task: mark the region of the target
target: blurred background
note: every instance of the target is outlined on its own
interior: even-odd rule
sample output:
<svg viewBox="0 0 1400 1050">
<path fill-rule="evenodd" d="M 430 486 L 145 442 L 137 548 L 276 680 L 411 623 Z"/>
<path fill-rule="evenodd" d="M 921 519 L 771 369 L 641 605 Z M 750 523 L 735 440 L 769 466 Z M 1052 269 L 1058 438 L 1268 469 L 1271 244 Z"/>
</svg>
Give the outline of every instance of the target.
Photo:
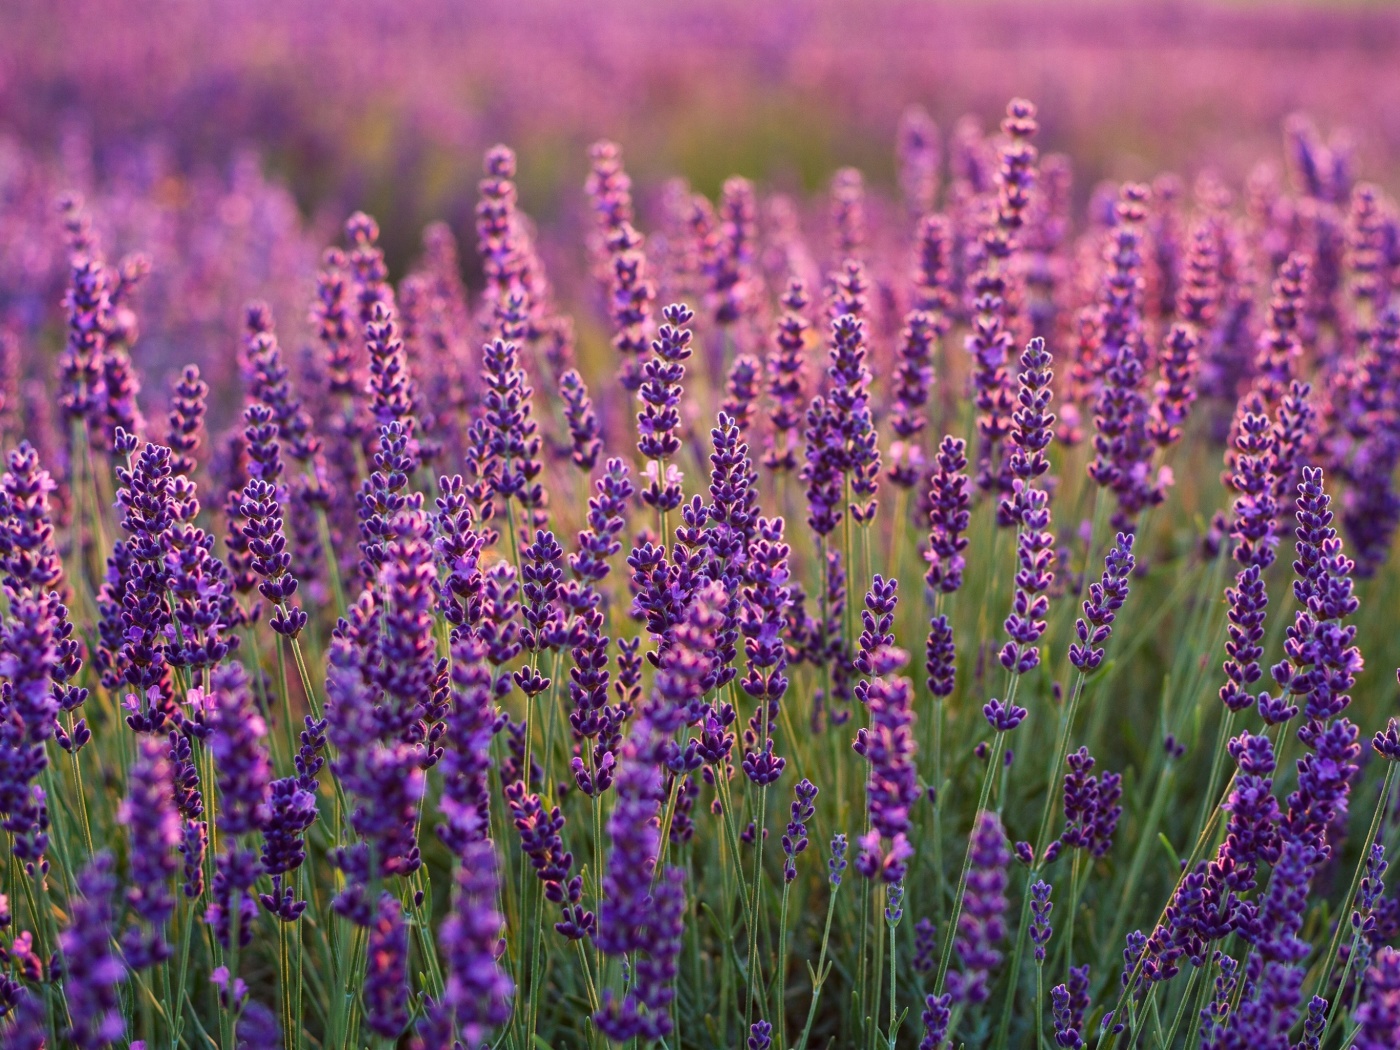
<svg viewBox="0 0 1400 1050">
<path fill-rule="evenodd" d="M 544 258 L 571 253 L 552 273 L 585 273 L 587 145 L 603 136 L 618 141 L 638 189 L 644 230 L 667 177 L 680 176 L 711 197 L 731 173 L 754 177 L 761 189 L 815 195 L 844 164 L 862 168 L 873 194 L 895 196 L 894 140 L 900 112 L 912 102 L 924 106 L 947 137 L 967 113 L 993 131 L 1008 97 L 1022 94 L 1040 107 L 1040 149 L 1071 157 L 1078 216 L 1099 180 L 1213 172 L 1240 189 L 1262 159 L 1284 167 L 1282 121 L 1295 110 L 1309 114 L 1325 136 L 1354 137 L 1358 171 L 1393 192 L 1400 149 L 1400 6 L 1374 3 L 1030 2 L 941 3 L 924 0 L 602 0 L 346 0 L 334 4 L 304 0 L 4 0 L 0 52 L 0 322 L 40 340 L 57 315 L 64 245 L 52 199 L 67 188 L 83 192 L 112 255 L 140 248 L 156 266 L 142 294 L 142 367 L 156 374 L 235 336 L 241 303 L 253 294 L 270 298 L 288 336 L 304 321 L 316 257 L 351 209 L 364 207 L 380 220 L 391 267 L 400 275 L 418 254 L 423 225 L 444 218 L 468 250 L 482 150 L 499 140 L 518 151 L 522 206 L 542 225 Z M 473 251 L 462 251 L 466 280 L 477 284 Z"/>
</svg>

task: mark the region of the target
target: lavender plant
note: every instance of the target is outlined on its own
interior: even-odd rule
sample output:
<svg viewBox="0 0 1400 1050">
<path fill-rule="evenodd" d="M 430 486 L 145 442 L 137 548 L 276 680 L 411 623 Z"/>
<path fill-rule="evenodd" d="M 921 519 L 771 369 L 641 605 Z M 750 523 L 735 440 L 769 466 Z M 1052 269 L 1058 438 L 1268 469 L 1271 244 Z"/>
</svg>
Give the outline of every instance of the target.
<svg viewBox="0 0 1400 1050">
<path fill-rule="evenodd" d="M 898 125 L 899 201 L 852 167 L 835 173 L 825 207 L 811 208 L 737 176 L 711 201 L 689 186 L 633 184 L 615 143 L 595 144 L 576 207 L 592 216 L 574 256 L 556 250 L 578 223 L 532 220 L 531 154 L 491 148 L 472 217 L 480 267 L 461 267 L 450 227 L 429 229 L 422 259 L 400 274 L 393 232 L 357 211 L 338 246 L 304 254 L 302 302 L 250 305 L 213 352 L 180 367 L 165 405 L 140 324 L 167 271 L 193 264 L 164 241 L 111 263 L 94 228 L 116 220 L 67 196 L 53 235 L 67 286 L 36 325 L 0 331 L 0 715 L 0 1045 L 20 1047 L 710 1048 L 1363 1048 L 1400 1046 L 1400 901 L 1387 874 L 1400 841 L 1392 604 L 1400 438 L 1400 210 L 1356 175 L 1347 143 L 1289 123 L 1290 189 L 1257 173 L 1240 202 L 1207 177 L 1189 194 L 1176 176 L 1096 189 L 1081 223 L 1070 202 L 1069 161 L 1030 144 L 1056 117 L 1016 98 L 992 136 L 965 120 L 948 138 L 917 108 Z M 269 250 L 305 249 L 302 230 L 270 236 Z M 0 305 L 20 300 L 0 263 Z"/>
</svg>

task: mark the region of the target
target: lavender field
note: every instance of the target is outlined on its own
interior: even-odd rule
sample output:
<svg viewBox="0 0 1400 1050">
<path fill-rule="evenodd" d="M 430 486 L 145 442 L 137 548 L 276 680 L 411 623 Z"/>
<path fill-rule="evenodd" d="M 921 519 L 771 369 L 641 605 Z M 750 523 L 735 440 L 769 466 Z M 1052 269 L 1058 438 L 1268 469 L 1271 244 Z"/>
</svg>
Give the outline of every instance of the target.
<svg viewBox="0 0 1400 1050">
<path fill-rule="evenodd" d="M 1395 1050 L 1400 1044 L 1400 630 L 1400 8 L 1380 3 L 1004 3 L 480 0 L 210 1 L 13 0 L 0 18 L 0 1050 L 605 1050 L 1134 1050 Z"/>
</svg>

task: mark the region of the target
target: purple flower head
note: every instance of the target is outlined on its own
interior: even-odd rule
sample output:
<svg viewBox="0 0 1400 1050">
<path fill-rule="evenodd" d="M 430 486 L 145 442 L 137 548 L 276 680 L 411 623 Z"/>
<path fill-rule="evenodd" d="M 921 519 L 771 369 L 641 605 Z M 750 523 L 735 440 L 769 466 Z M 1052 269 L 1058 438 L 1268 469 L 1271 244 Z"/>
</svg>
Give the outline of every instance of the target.
<svg viewBox="0 0 1400 1050">
<path fill-rule="evenodd" d="M 962 585 L 964 563 L 962 552 L 969 542 L 965 534 L 970 520 L 970 497 L 968 491 L 968 477 L 963 472 L 967 465 L 964 441 L 946 435 L 940 445 L 928 492 L 930 530 L 928 551 L 925 556 L 930 564 L 924 579 L 932 590 L 951 594 Z"/>
<path fill-rule="evenodd" d="M 1166 337 L 1160 356 L 1161 377 L 1154 386 L 1154 397 L 1147 429 L 1148 435 L 1158 446 L 1164 448 L 1180 440 L 1183 428 L 1197 394 L 1196 379 L 1199 368 L 1199 358 L 1196 352 L 1200 337 L 1192 326 L 1180 322 L 1173 325 Z"/>
<path fill-rule="evenodd" d="M 142 736 L 138 742 L 138 757 L 129 770 L 127 796 L 119 809 L 118 820 L 128 827 L 130 838 L 130 876 L 126 899 L 133 912 L 150 930 L 132 927 L 123 938 L 124 951 L 131 966 L 140 968 L 154 964 L 168 957 L 170 949 L 163 936 L 163 928 L 173 912 L 174 902 L 170 887 L 177 866 L 176 849 L 181 839 L 181 823 L 174 805 L 170 766 L 164 743 L 152 736 Z"/>
<path fill-rule="evenodd" d="M 945 333 L 957 308 L 956 297 L 953 288 L 953 232 L 949 220 L 943 215 L 931 214 L 923 216 L 918 225 L 914 280 L 916 308 L 933 315 L 940 336 Z"/>
<path fill-rule="evenodd" d="M 872 832 L 861 840 L 862 852 L 856 864 L 864 876 L 894 883 L 905 877 L 905 860 L 914 853 L 906 838 L 911 827 L 910 808 L 920 795 L 914 756 L 917 747 L 913 739 L 912 682 L 894 673 L 906 658 L 901 652 L 881 649 L 873 657 L 874 678 L 869 681 L 865 699 L 870 717 L 870 728 L 859 730 L 853 748 L 871 764 L 866 791 Z M 889 840 L 889 847 L 882 846 L 881 838 Z"/>
<path fill-rule="evenodd" d="M 250 568 L 263 580 L 258 586 L 260 593 L 278 609 L 269 623 L 279 633 L 295 639 L 307 622 L 307 614 L 289 601 L 298 589 L 298 581 L 290 571 L 291 557 L 283 524 L 282 504 L 285 490 L 279 483 L 282 470 L 276 424 L 270 409 L 261 404 L 252 404 L 245 411 L 245 436 L 250 463 L 250 476 L 242 492 L 240 529 L 251 557 Z"/>
<path fill-rule="evenodd" d="M 1053 580 L 1054 538 L 1050 530 L 1049 494 L 1017 477 L 1013 484 L 1013 497 L 1007 503 L 1012 517 L 1020 523 L 1017 539 L 1018 568 L 1015 577 L 1016 588 L 1012 610 L 1003 624 L 1009 638 L 999 654 L 1000 663 L 1014 674 L 1024 674 L 1039 664 L 1040 654 L 1037 643 L 1047 626 L 1045 619 L 1049 601 L 1046 591 Z"/>
<path fill-rule="evenodd" d="M 760 361 L 748 354 L 739 354 L 735 358 L 726 377 L 725 391 L 726 395 L 721 406 L 722 411 L 733 416 L 740 431 L 747 434 L 752 422 L 757 403 L 759 378 L 761 370 Z"/>
<path fill-rule="evenodd" d="M 732 176 L 722 186 L 719 210 L 716 250 L 708 255 L 705 267 L 710 284 L 709 292 L 714 304 L 716 323 L 723 326 L 732 324 L 748 313 L 751 308 L 754 257 L 757 243 L 757 211 L 754 187 L 747 179 Z"/>
<path fill-rule="evenodd" d="M 582 471 L 592 471 L 602 448 L 601 427 L 586 385 L 577 370 L 570 369 L 560 377 L 559 391 L 565 405 L 565 415 L 571 443 L 569 451 L 570 459 Z"/>
<path fill-rule="evenodd" d="M 951 624 L 947 616 L 941 614 L 931 619 L 926 644 L 926 658 L 927 686 L 933 696 L 945 698 L 953 692 L 955 681 L 955 669 L 956 651 Z"/>
<path fill-rule="evenodd" d="M 1372 742 L 1372 747 L 1380 756 L 1389 761 L 1400 761 L 1400 719 L 1392 717 L 1388 721 L 1385 730 L 1375 733 Z"/>
<path fill-rule="evenodd" d="M 266 726 L 254 703 L 247 674 L 241 663 L 231 662 L 216 668 L 213 673 L 207 714 L 211 731 L 210 748 L 215 758 L 221 806 L 219 826 L 226 836 L 241 836 L 258 830 L 267 822 L 267 801 L 271 769 L 264 740 L 267 734 Z"/>
<path fill-rule="evenodd" d="M 113 951 L 114 909 L 117 886 L 110 856 L 104 852 L 97 854 L 77 878 L 78 894 L 70 904 L 70 925 L 59 935 L 64 967 L 64 987 L 71 1027 L 66 1036 L 83 1050 L 97 1050 L 121 1038 L 124 1032 L 118 986 L 127 980 L 127 969 Z"/>
<path fill-rule="evenodd" d="M 1075 629 L 1078 641 L 1069 646 L 1069 657 L 1072 664 L 1087 675 L 1099 667 L 1104 655 L 1103 643 L 1108 640 L 1117 612 L 1127 599 L 1130 578 L 1134 567 L 1133 545 L 1134 534 L 1119 532 L 1114 547 L 1106 554 L 1104 571 L 1100 581 L 1090 585 L 1088 599 L 1082 603 L 1083 617 L 1077 620 Z"/>
<path fill-rule="evenodd" d="M 979 812 L 972 834 L 967 884 L 955 942 L 962 970 L 948 974 L 948 988 L 954 1002 L 973 1004 L 985 1001 L 989 994 L 987 983 L 990 971 L 1000 963 L 1002 955 L 997 945 L 1005 935 L 1004 917 L 1008 904 L 1005 894 L 1008 883 L 1007 868 L 1012 858 L 1000 820 L 993 812 Z"/>
<path fill-rule="evenodd" d="M 484 419 L 489 435 L 489 446 L 494 468 L 493 493 L 502 500 L 515 500 L 525 513 L 520 527 L 527 530 L 543 524 L 543 508 L 547 499 L 538 477 L 543 468 L 540 458 L 541 441 L 533 412 L 533 391 L 519 362 L 517 343 L 497 339 L 483 347 Z"/>
<path fill-rule="evenodd" d="M 926 917 L 919 920 L 915 925 L 914 953 L 911 964 L 916 973 L 925 974 L 932 972 L 936 961 L 936 927 L 932 921 Z"/>
<path fill-rule="evenodd" d="M 834 889 L 840 886 L 845 871 L 848 863 L 847 859 L 848 843 L 847 838 L 844 834 L 838 833 L 832 837 L 829 847 L 830 855 L 828 862 L 828 879 L 830 886 Z"/>
<path fill-rule="evenodd" d="M 1356 773 L 1360 751 L 1358 727 L 1344 717 L 1325 723 L 1308 722 L 1299 732 L 1300 739 L 1312 751 L 1297 762 L 1297 788 L 1288 797 L 1283 829 L 1284 834 L 1314 848 L 1320 861 L 1330 855 L 1329 828 L 1347 812 L 1351 781 Z"/>
<path fill-rule="evenodd" d="M 930 994 L 926 996 L 924 1009 L 921 1014 L 924 1033 L 919 1045 L 919 1050 L 940 1050 L 944 1046 L 951 1017 L 951 1005 L 954 999 L 950 992 L 940 996 Z"/>
<path fill-rule="evenodd" d="M 1241 401 L 1235 423 L 1233 466 L 1226 479 L 1230 488 L 1238 494 L 1233 504 L 1230 533 L 1236 541 L 1233 556 L 1244 567 L 1254 565 L 1264 570 L 1273 563 L 1277 539 L 1274 535 L 1277 505 L 1274 495 L 1276 468 L 1274 431 L 1261 397 L 1255 392 Z"/>
<path fill-rule="evenodd" d="M 825 456 L 828 468 L 847 477 L 854 500 L 849 507 L 854 521 L 865 524 L 871 521 L 877 508 L 880 455 L 870 400 L 871 373 L 866 363 L 868 353 L 865 322 L 852 313 L 843 313 L 832 322 L 832 345 L 828 370 L 830 382 Z M 840 510 L 838 506 L 834 520 L 840 522 Z M 808 456 L 810 468 L 813 451 L 809 446 Z"/>
<path fill-rule="evenodd" d="M 1226 589 L 1229 624 L 1226 646 L 1227 658 L 1223 667 L 1228 682 L 1220 689 L 1220 700 L 1232 711 L 1242 711 L 1253 705 L 1255 699 L 1249 688 L 1262 676 L 1259 660 L 1263 653 L 1262 645 L 1267 598 L 1264 582 L 1259 565 L 1250 565 L 1237 575 L 1235 587 Z"/>
<path fill-rule="evenodd" d="M 1043 964 L 1046 956 L 1046 946 L 1052 933 L 1050 918 L 1053 905 L 1050 899 L 1052 888 L 1050 884 L 1042 880 L 1038 880 L 1030 887 L 1032 919 L 1030 929 L 1030 938 L 1033 945 L 1035 958 L 1038 964 Z"/>
<path fill-rule="evenodd" d="M 1079 967 L 1070 967 L 1068 984 L 1057 985 L 1052 990 L 1052 1010 L 1056 1045 L 1064 1050 L 1080 1050 L 1084 1045 L 1082 1034 L 1084 1027 L 1084 1016 L 1089 1006 L 1089 964 Z"/>
<path fill-rule="evenodd" d="M 786 671 L 788 656 L 784 635 L 791 598 L 788 564 L 790 549 L 783 539 L 783 519 L 761 519 L 757 523 L 757 533 L 749 545 L 739 612 L 739 629 L 744 638 L 746 673 L 741 683 L 744 692 L 756 701 L 757 707 L 745 734 L 745 770 L 758 761 L 760 754 L 772 754 L 771 732 L 778 719 L 781 701 L 789 686 Z M 775 777 L 784 769 L 784 759 L 774 757 L 763 761 L 764 769 Z"/>
<path fill-rule="evenodd" d="M 920 438 L 928 423 L 924 413 L 933 379 L 932 358 L 933 346 L 942 334 L 940 320 L 932 314 L 914 310 L 907 314 L 898 349 L 899 362 L 895 377 L 895 406 L 890 425 L 897 439 L 891 447 L 892 462 L 889 472 L 890 481 L 903 488 L 912 488 L 924 478 L 926 470 Z"/>
<path fill-rule="evenodd" d="M 1090 773 L 1096 762 L 1082 746 L 1078 751 L 1066 756 L 1070 771 L 1064 778 L 1064 805 L 1066 825 L 1058 841 L 1064 847 L 1088 850 L 1094 857 L 1102 857 L 1108 852 L 1122 811 L 1119 801 L 1121 797 L 1121 774 L 1104 773 L 1101 777 Z"/>
<path fill-rule="evenodd" d="M 495 904 L 500 887 L 498 854 L 488 839 L 471 842 L 464 850 L 463 862 L 455 871 L 456 888 L 452 909 L 439 930 L 439 942 L 449 971 L 440 1008 L 460 1030 L 468 1046 L 477 1045 L 490 1030 L 497 1028 L 509 1019 L 515 985 L 498 963 L 497 948 L 504 921 Z"/>
<path fill-rule="evenodd" d="M 1356 1012 L 1355 1019 L 1359 1026 L 1355 1034 L 1354 1046 L 1359 1050 L 1385 1050 L 1396 1045 L 1400 1037 L 1400 951 L 1385 946 L 1377 954 L 1374 962 L 1366 975 L 1364 999 Z"/>
<path fill-rule="evenodd" d="M 381 897 L 376 918 L 369 931 L 366 953 L 367 965 L 363 989 L 366 1025 L 376 1034 L 387 1039 L 396 1039 L 408 1022 L 408 932 L 398 900 L 386 893 Z"/>
<path fill-rule="evenodd" d="M 804 312 L 810 303 L 805 286 L 799 278 L 792 278 L 782 298 L 783 312 L 776 323 L 773 339 L 774 346 L 767 359 L 769 426 L 765 439 L 763 466 L 772 471 L 791 471 L 797 468 L 797 431 L 802 422 L 802 405 L 806 382 L 807 341 L 812 327 Z"/>
<path fill-rule="evenodd" d="M 1014 448 L 1009 461 L 1009 469 L 1014 476 L 1029 484 L 1050 469 L 1045 452 L 1051 442 L 1056 416 L 1048 410 L 1053 394 L 1052 385 L 1054 374 L 1051 368 L 1052 357 L 1043 338 L 1036 337 L 1029 342 L 1020 360 L 1022 370 L 1018 376 L 1018 407 L 1012 416 L 1013 430 L 1010 436 Z"/>
<path fill-rule="evenodd" d="M 680 407 L 687 361 L 691 356 L 692 331 L 687 327 L 694 315 L 683 303 L 675 303 L 662 310 L 665 320 L 652 344 L 653 354 L 642 367 L 642 382 L 637 392 L 643 406 L 637 417 L 639 451 L 644 459 L 663 464 L 680 450 Z M 663 512 L 679 506 L 681 495 L 679 483 L 659 474 L 642 494 L 644 501 Z"/>
<path fill-rule="evenodd" d="M 918 218 L 931 210 L 938 190 L 939 172 L 942 160 L 938 127 L 922 107 L 911 105 L 902 112 L 897 129 L 897 149 L 896 153 L 901 191 L 912 218 Z"/>
<path fill-rule="evenodd" d="M 782 838 L 782 847 L 785 855 L 784 868 L 784 881 L 791 883 L 796 877 L 796 857 L 805 851 L 809 845 L 807 824 L 815 814 L 814 801 L 818 793 L 818 788 L 808 780 L 804 779 L 797 784 L 795 790 L 795 800 L 791 805 L 791 819 Z"/>
<path fill-rule="evenodd" d="M 191 364 L 185 367 L 173 390 L 168 420 L 169 430 L 168 444 L 172 450 L 172 472 L 190 478 L 198 468 L 197 454 L 205 439 L 204 419 L 207 408 L 208 385 L 202 380 L 197 366 Z"/>
<path fill-rule="evenodd" d="M 1357 628 L 1340 622 L 1360 606 L 1353 592 L 1353 562 L 1342 552 L 1342 543 L 1331 526 L 1330 498 L 1323 490 L 1321 469 L 1304 467 L 1298 488 L 1294 595 L 1303 606 L 1286 632 L 1285 659 L 1271 668 L 1271 673 L 1283 692 L 1277 701 L 1260 698 L 1261 710 L 1271 722 L 1285 721 L 1297 713 L 1297 705 L 1286 703 L 1290 697 L 1305 697 L 1307 717 L 1314 720 L 1329 720 L 1342 712 L 1350 703 L 1348 692 L 1364 664 L 1359 650 L 1353 643 Z"/>
</svg>

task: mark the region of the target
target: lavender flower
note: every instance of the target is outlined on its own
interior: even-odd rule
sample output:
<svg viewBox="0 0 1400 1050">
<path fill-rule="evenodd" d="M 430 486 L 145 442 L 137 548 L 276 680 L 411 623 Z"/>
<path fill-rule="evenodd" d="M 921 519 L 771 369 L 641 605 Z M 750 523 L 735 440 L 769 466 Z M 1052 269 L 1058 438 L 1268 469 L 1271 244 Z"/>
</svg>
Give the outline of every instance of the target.
<svg viewBox="0 0 1400 1050">
<path fill-rule="evenodd" d="M 456 870 L 453 909 L 444 921 L 439 936 L 449 971 L 441 1008 L 461 1032 L 468 1045 L 477 1045 L 491 1029 L 499 1027 L 509 1019 L 515 985 L 497 962 L 497 942 L 504 920 L 494 907 L 499 886 L 498 861 L 493 844 L 484 839 L 470 843 L 463 852 L 463 862 Z"/>
<path fill-rule="evenodd" d="M 761 369 L 759 361 L 751 355 L 741 353 L 735 357 L 726 378 L 726 396 L 721 405 L 721 410 L 733 417 L 741 433 L 747 433 L 751 424 L 758 395 L 758 380 Z"/>
<path fill-rule="evenodd" d="M 1160 359 L 1161 377 L 1154 387 L 1154 398 L 1147 427 L 1147 435 L 1162 449 L 1180 440 L 1183 428 L 1197 394 L 1196 379 L 1199 367 L 1199 360 L 1196 350 L 1200 338 L 1192 326 L 1182 323 L 1172 325 L 1165 340 Z"/>
<path fill-rule="evenodd" d="M 1105 773 L 1100 777 L 1089 772 L 1095 764 L 1087 749 L 1083 747 L 1066 757 L 1071 772 L 1064 776 L 1064 806 L 1066 825 L 1059 840 L 1060 846 L 1087 850 L 1095 857 L 1103 857 L 1110 847 L 1122 809 L 1118 803 L 1121 796 L 1121 774 Z"/>
<path fill-rule="evenodd" d="M 269 408 L 256 403 L 245 410 L 245 433 L 250 464 L 250 477 L 243 490 L 241 531 L 247 542 L 252 570 L 262 578 L 258 591 L 278 609 L 269 624 L 274 630 L 289 638 L 296 638 L 307 622 L 307 613 L 289 602 L 298 588 L 298 581 L 290 572 L 291 559 L 283 529 L 280 446 L 276 438 L 277 428 Z"/>
<path fill-rule="evenodd" d="M 1077 620 L 1075 629 L 1078 641 L 1069 646 L 1069 661 L 1083 673 L 1089 674 L 1098 668 L 1104 655 L 1103 643 L 1108 640 L 1117 612 L 1126 601 L 1130 577 L 1134 567 L 1133 546 L 1134 534 L 1119 532 L 1114 545 L 1105 558 L 1105 568 L 1100 581 L 1090 585 L 1088 599 L 1082 603 L 1083 617 Z"/>
<path fill-rule="evenodd" d="M 924 1034 L 919 1044 L 919 1050 L 939 1050 L 944 1046 L 951 1017 L 951 1006 L 953 998 L 950 992 L 939 996 L 928 994 L 925 999 L 925 1007 L 921 1014 Z"/>
<path fill-rule="evenodd" d="M 896 372 L 895 406 L 890 425 L 897 439 L 891 450 L 892 464 L 889 471 L 890 481 L 903 488 L 911 488 L 924 478 L 925 469 L 922 450 L 917 441 L 928 423 L 923 415 L 933 377 L 931 361 L 933 343 L 941 336 L 939 321 L 934 315 L 916 310 L 907 315 L 898 350 L 900 363 Z"/>
<path fill-rule="evenodd" d="M 1046 947 L 1052 932 L 1050 921 L 1050 915 L 1053 908 L 1050 898 L 1052 888 L 1050 884 L 1038 879 L 1030 888 L 1032 919 L 1030 929 L 1030 938 L 1034 948 L 1035 959 L 1038 964 L 1043 964 L 1046 956 Z"/>
<path fill-rule="evenodd" d="M 186 365 L 173 391 L 169 416 L 169 436 L 166 442 L 172 450 L 172 469 L 174 473 L 192 478 L 198 466 L 197 454 L 204 442 L 206 405 L 209 387 L 202 379 L 197 365 Z"/>
<path fill-rule="evenodd" d="M 497 339 L 483 347 L 483 380 L 486 388 L 484 419 L 490 435 L 490 448 L 495 473 L 492 479 L 494 494 L 503 501 L 515 501 L 522 509 L 521 529 L 528 530 L 543 524 L 546 495 L 537 477 L 544 466 L 539 459 L 540 440 L 532 406 L 533 392 L 518 361 L 518 348 L 516 343 Z"/>
<path fill-rule="evenodd" d="M 1052 990 L 1052 1006 L 1054 1022 L 1054 1037 L 1057 1045 L 1065 1050 L 1080 1050 L 1084 1045 L 1082 1034 L 1084 1027 L 1084 1016 L 1088 1008 L 1089 965 L 1069 968 L 1070 977 L 1068 984 L 1057 985 Z"/>
<path fill-rule="evenodd" d="M 77 878 L 78 895 L 72 902 L 69 927 L 59 936 L 64 962 L 64 986 L 71 1026 L 66 1036 L 82 1050 L 99 1050 L 122 1037 L 124 1030 L 118 986 L 127 980 L 126 966 L 113 954 L 114 900 L 118 888 L 110 856 L 104 852 L 97 854 Z"/>
<path fill-rule="evenodd" d="M 366 1025 L 376 1034 L 387 1039 L 396 1039 L 408 1022 L 407 999 L 408 934 L 398 900 L 386 893 L 380 899 L 377 917 L 370 928 L 366 951 L 367 963 L 363 991 Z"/>
<path fill-rule="evenodd" d="M 896 883 L 904 877 L 913 848 L 906 838 L 911 827 L 909 809 L 920 795 L 913 755 L 916 749 L 911 727 L 915 717 L 911 709 L 912 682 L 894 673 L 906 662 L 907 655 L 896 649 L 882 648 L 872 654 L 869 666 L 873 675 L 864 698 L 870 713 L 871 726 L 858 731 L 853 749 L 870 763 L 867 793 L 871 830 L 860 842 L 862 850 L 856 866 L 868 878 L 880 878 L 887 883 Z"/>
<path fill-rule="evenodd" d="M 571 442 L 570 459 L 582 471 L 591 471 L 596 464 L 602 445 L 599 422 L 583 379 L 576 370 L 570 369 L 560 379 L 559 392 L 565 403 L 565 414 Z"/>
<path fill-rule="evenodd" d="M 987 983 L 989 971 L 1000 963 L 1002 956 L 996 945 L 1005 935 L 1004 915 L 1008 905 L 1005 893 L 1008 881 L 1007 870 L 1011 857 L 1000 820 L 993 812 L 980 812 L 973 830 L 967 887 L 959 920 L 956 947 L 963 971 L 948 973 L 948 989 L 953 1002 L 975 1004 L 985 1001 L 989 994 Z"/>
<path fill-rule="evenodd" d="M 1050 513 L 1047 493 L 1016 478 L 1008 512 L 1020 523 L 1017 540 L 1018 568 L 1015 578 L 1016 588 L 1012 610 L 1003 624 L 1009 638 L 998 657 L 1004 667 L 1016 674 L 1024 674 L 1039 664 L 1040 652 L 1037 643 L 1047 626 L 1044 617 L 1048 610 L 1048 596 L 1044 593 L 1052 583 L 1053 537 L 1049 530 Z"/>
<path fill-rule="evenodd" d="M 955 669 L 956 651 L 951 623 L 946 615 L 941 614 L 932 618 L 926 643 L 926 683 L 931 695 L 942 698 L 950 697 L 955 685 Z"/>
<path fill-rule="evenodd" d="M 805 778 L 795 786 L 795 800 L 791 805 L 791 819 L 782 838 L 782 847 L 785 855 L 784 868 L 784 882 L 791 883 L 796 877 L 796 858 L 809 846 L 807 824 L 815 814 L 814 802 L 819 788 Z"/>
<path fill-rule="evenodd" d="M 916 218 L 930 211 L 937 193 L 941 155 L 938 129 L 925 110 L 917 106 L 909 106 L 901 113 L 897 133 L 897 156 L 900 186 L 909 212 Z"/>
<path fill-rule="evenodd" d="M 638 449 L 643 458 L 659 464 L 649 485 L 642 493 L 643 501 L 663 513 L 680 505 L 681 493 L 679 483 L 662 470 L 666 460 L 673 458 L 680 448 L 680 439 L 677 434 L 680 424 L 679 408 L 686 362 L 691 355 L 691 331 L 685 327 L 693 318 L 693 313 L 683 304 L 674 304 L 663 310 L 664 321 L 652 346 L 654 356 L 643 365 L 643 381 L 637 393 L 644 405 L 638 416 Z"/>
<path fill-rule="evenodd" d="M 1387 947 L 1381 949 L 1367 974 L 1365 998 L 1355 1014 L 1359 1027 L 1355 1035 L 1356 1050 L 1379 1050 L 1394 1045 L 1400 1037 L 1400 951 Z"/>
<path fill-rule="evenodd" d="M 758 783 L 773 782 L 781 773 L 785 764 L 783 758 L 773 756 L 773 743 L 770 735 L 778 717 L 781 701 L 787 689 L 787 647 L 783 637 L 791 595 L 788 566 L 789 547 L 783 540 L 783 520 L 760 518 L 757 525 L 757 534 L 749 546 L 738 626 L 744 637 L 746 673 L 741 683 L 744 692 L 756 701 L 757 708 L 746 733 L 745 772 Z"/>
<path fill-rule="evenodd" d="M 970 519 L 970 498 L 967 490 L 968 478 L 963 472 L 967 465 L 964 441 L 945 435 L 938 452 L 935 469 L 931 477 L 928 497 L 930 522 L 929 549 L 925 556 L 930 564 L 924 579 L 931 590 L 951 594 L 961 586 L 964 566 L 963 552 L 969 540 L 962 534 L 967 530 Z"/>
<path fill-rule="evenodd" d="M 138 757 L 129 770 L 127 796 L 118 812 L 118 820 L 128 827 L 130 836 L 130 885 L 127 891 L 127 901 L 135 915 L 149 929 L 129 928 L 123 938 L 123 949 L 129 965 L 137 969 L 153 965 L 169 957 L 171 950 L 164 938 L 164 926 L 175 909 L 169 886 L 177 865 L 175 850 L 181 839 L 181 823 L 174 804 L 170 767 L 164 746 L 157 738 L 146 736 L 138 741 Z"/>
<path fill-rule="evenodd" d="M 807 341 L 811 326 L 804 312 L 810 302 L 805 285 L 797 278 L 792 278 L 782 297 L 783 312 L 776 323 L 773 350 L 768 356 L 766 365 L 768 373 L 767 395 L 770 415 L 763 460 L 764 468 L 778 472 L 793 471 L 797 466 L 797 430 L 802 421 L 801 405 L 806 381 Z"/>
</svg>

